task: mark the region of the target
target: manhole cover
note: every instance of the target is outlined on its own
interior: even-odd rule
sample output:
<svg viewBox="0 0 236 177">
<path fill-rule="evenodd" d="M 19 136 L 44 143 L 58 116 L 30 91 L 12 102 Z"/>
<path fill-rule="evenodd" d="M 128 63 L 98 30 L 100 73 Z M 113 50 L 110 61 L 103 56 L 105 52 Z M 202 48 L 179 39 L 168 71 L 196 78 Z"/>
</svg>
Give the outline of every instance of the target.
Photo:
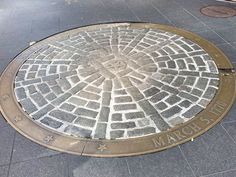
<svg viewBox="0 0 236 177">
<path fill-rule="evenodd" d="M 196 35 L 173 27 L 154 24 L 136 23 L 119 23 L 96 25 L 79 28 L 61 33 L 45 39 L 31 46 L 16 57 L 2 75 L 0 85 L 1 107 L 2 113 L 9 123 L 21 133 L 34 141 L 51 148 L 76 154 L 107 157 L 114 156 L 124 156 L 148 153 L 165 149 L 190 140 L 206 131 L 220 120 L 229 109 L 234 99 L 235 85 L 234 74 L 232 70 L 232 66 L 225 56 L 213 45 Z"/>
<path fill-rule="evenodd" d="M 220 2 L 232 3 L 236 3 L 236 0 L 216 0 Z"/>
<path fill-rule="evenodd" d="M 201 9 L 201 13 L 207 16 L 213 17 L 224 18 L 228 17 L 232 17 L 236 15 L 236 10 L 232 8 L 224 6 L 206 6 L 208 7 L 204 7 Z"/>
</svg>

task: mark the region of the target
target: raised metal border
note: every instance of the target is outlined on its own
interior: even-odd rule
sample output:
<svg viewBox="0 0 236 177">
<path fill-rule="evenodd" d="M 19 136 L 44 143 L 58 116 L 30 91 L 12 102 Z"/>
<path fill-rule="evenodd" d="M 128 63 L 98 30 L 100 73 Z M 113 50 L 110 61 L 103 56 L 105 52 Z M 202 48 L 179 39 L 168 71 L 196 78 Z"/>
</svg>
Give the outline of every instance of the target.
<svg viewBox="0 0 236 177">
<path fill-rule="evenodd" d="M 236 16 L 236 9 L 226 6 L 222 5 L 208 5 L 206 6 L 205 6 L 201 8 L 200 9 L 201 14 L 207 16 L 207 17 L 218 18 L 230 18 Z M 227 16 L 220 16 L 222 17 L 218 16 L 208 15 L 207 13 L 203 12 L 204 9 L 210 7 L 220 7 L 218 6 L 223 7 L 225 7 L 231 9 L 235 11 L 235 13 L 231 15 Z"/>
<path fill-rule="evenodd" d="M 52 36 L 40 41 L 21 52 L 8 66 L 3 73 L 0 79 L 0 109 L 3 115 L 10 125 L 16 129 L 20 133 L 26 137 L 37 143 L 52 149 L 79 155 L 93 156 L 98 157 L 115 157 L 139 155 L 149 153 L 160 151 L 177 145 L 189 141 L 205 132 L 219 122 L 225 115 L 228 112 L 234 101 L 235 95 L 235 73 L 232 65 L 226 56 L 216 47 L 211 43 L 195 34 L 184 30 L 169 26 L 156 24 L 144 23 L 124 23 L 130 25 L 130 28 L 149 28 L 165 30 L 182 36 L 200 45 L 214 60 L 219 70 L 219 74 L 220 82 L 218 92 L 206 109 L 200 113 L 193 119 L 176 127 L 161 133 L 159 133 L 142 137 L 119 140 L 94 140 L 78 138 L 61 134 L 52 130 L 50 130 L 38 124 L 29 117 L 21 108 L 16 100 L 13 88 L 14 88 L 14 79 L 19 68 L 30 54 L 37 52 L 43 44 L 47 44 L 49 40 L 53 40 L 60 36 L 66 36 L 66 33 L 61 33 Z M 91 29 L 111 26 L 114 25 L 123 25 L 120 23 L 110 23 L 87 26 L 78 28 L 80 31 Z M 72 34 L 75 30 L 67 30 Z"/>
</svg>

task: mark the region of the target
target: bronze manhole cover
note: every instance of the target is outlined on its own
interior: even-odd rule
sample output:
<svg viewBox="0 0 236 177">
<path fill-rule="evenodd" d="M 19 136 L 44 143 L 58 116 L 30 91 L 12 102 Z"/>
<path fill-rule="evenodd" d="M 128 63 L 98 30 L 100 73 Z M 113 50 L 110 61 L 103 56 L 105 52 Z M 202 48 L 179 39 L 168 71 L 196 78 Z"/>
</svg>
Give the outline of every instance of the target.
<svg viewBox="0 0 236 177">
<path fill-rule="evenodd" d="M 232 8 L 224 6 L 206 6 L 208 7 L 204 7 L 200 10 L 202 14 L 203 14 L 207 16 L 213 17 L 222 18 L 232 17 L 236 15 L 236 10 Z"/>
<path fill-rule="evenodd" d="M 216 0 L 220 2 L 231 3 L 233 4 L 236 3 L 236 0 Z"/>
<path fill-rule="evenodd" d="M 8 67 L 3 74 L 0 81 L 1 111 L 10 124 L 21 133 L 34 141 L 51 148 L 76 154 L 107 157 L 135 155 L 153 152 L 165 149 L 190 140 L 206 131 L 222 119 L 234 101 L 235 83 L 233 68 L 231 64 L 224 54 L 207 41 L 192 33 L 172 27 L 155 24 L 135 23 L 115 23 L 89 26 L 70 30 L 47 38 L 31 46 L 18 55 Z"/>
</svg>

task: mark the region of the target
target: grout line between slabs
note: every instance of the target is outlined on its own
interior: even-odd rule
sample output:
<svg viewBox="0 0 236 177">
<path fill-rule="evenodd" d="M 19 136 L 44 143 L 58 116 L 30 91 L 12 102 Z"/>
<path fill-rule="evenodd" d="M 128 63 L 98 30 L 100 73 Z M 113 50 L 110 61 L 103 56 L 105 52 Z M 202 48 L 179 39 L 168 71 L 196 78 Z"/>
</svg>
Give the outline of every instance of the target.
<svg viewBox="0 0 236 177">
<path fill-rule="evenodd" d="M 128 163 L 127 159 L 125 159 L 128 170 L 129 174 L 130 177 L 132 177 L 132 176 L 129 164 Z"/>
<path fill-rule="evenodd" d="M 31 161 L 40 159 L 53 157 L 56 156 L 63 155 L 63 153 L 57 153 L 59 154 L 54 154 L 46 156 L 38 157 L 30 159 L 22 160 L 23 161 L 12 162 L 6 165 L 10 165 L 8 166 L 18 164 L 20 163 L 23 163 Z"/>
<path fill-rule="evenodd" d="M 13 142 L 12 146 L 10 159 L 9 163 L 9 167 L 7 173 L 7 177 L 9 177 L 9 176 L 11 165 L 13 154 L 14 147 L 15 143 L 16 134 L 16 130 L 14 133 Z"/>
<path fill-rule="evenodd" d="M 222 124 L 221 122 L 220 125 L 230 138 L 234 143 L 236 146 L 236 142 L 233 138 L 225 128 Z"/>
<path fill-rule="evenodd" d="M 165 18 L 166 18 L 169 23 L 173 25 L 174 25 L 172 21 L 159 10 L 151 1 L 150 3 L 151 7 L 152 5 L 154 9 L 158 12 Z"/>
<path fill-rule="evenodd" d="M 231 170 L 227 170 L 218 172 L 205 175 L 199 177 L 211 177 L 213 175 L 226 173 L 224 172 L 231 172 L 236 170 L 236 169 L 229 169 Z"/>
<path fill-rule="evenodd" d="M 236 122 L 236 120 L 231 120 L 233 121 L 227 121 L 221 122 L 221 124 L 234 123 Z"/>
<path fill-rule="evenodd" d="M 99 0 L 99 2 L 104 9 L 105 11 L 106 9 L 106 7 L 103 1 L 101 0 Z M 106 13 L 109 15 L 109 19 L 112 21 L 114 21 L 114 20 L 111 14 L 110 13 Z"/>
<path fill-rule="evenodd" d="M 184 159 L 191 170 L 191 171 L 194 176 L 195 177 L 197 177 L 195 173 L 187 159 L 185 155 L 180 146 L 179 144 L 178 147 Z"/>
<path fill-rule="evenodd" d="M 126 5 L 125 3 L 126 6 L 130 11 L 137 19 L 137 21 L 141 22 L 141 20 L 136 14 L 129 6 L 128 4 Z"/>
</svg>

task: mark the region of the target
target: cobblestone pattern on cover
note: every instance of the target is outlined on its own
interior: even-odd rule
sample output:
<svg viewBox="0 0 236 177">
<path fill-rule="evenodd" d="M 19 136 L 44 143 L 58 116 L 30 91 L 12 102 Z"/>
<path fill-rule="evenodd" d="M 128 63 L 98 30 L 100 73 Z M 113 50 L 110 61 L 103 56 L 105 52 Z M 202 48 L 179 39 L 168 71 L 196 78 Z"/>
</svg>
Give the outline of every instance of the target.
<svg viewBox="0 0 236 177">
<path fill-rule="evenodd" d="M 163 131 L 192 119 L 208 105 L 217 91 L 219 79 L 217 67 L 209 55 L 199 46 L 181 36 L 164 31 L 151 29 L 130 29 L 128 25 L 123 24 L 104 28 L 74 33 L 66 32 L 68 35 L 45 45 L 40 51 L 30 56 L 18 71 L 15 81 L 15 93 L 18 101 L 24 110 L 36 121 L 49 128 L 59 132 L 79 137 L 97 139 L 123 139 L 148 135 Z"/>
</svg>

